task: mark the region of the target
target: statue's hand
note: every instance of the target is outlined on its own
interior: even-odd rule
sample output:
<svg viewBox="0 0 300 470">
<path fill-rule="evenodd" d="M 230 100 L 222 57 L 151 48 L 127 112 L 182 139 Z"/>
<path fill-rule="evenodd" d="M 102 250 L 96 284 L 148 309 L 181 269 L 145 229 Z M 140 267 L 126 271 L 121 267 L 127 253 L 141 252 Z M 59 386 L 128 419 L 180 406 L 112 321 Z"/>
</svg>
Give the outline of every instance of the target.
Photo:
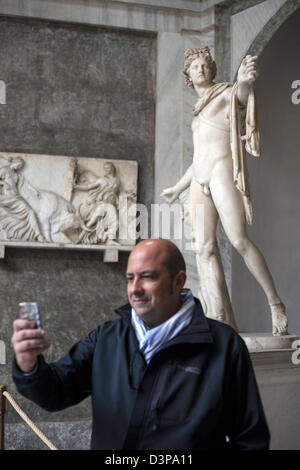
<svg viewBox="0 0 300 470">
<path fill-rule="evenodd" d="M 86 202 L 89 206 L 90 205 L 96 202 L 96 195 L 94 194 L 90 195 L 86 198 Z"/>
<path fill-rule="evenodd" d="M 160 196 L 164 197 L 168 203 L 172 203 L 178 198 L 179 194 L 174 188 L 175 187 L 171 187 L 169 188 L 165 188 L 167 189 L 163 190 Z"/>
<path fill-rule="evenodd" d="M 255 56 L 247 55 L 243 60 L 241 64 L 238 72 L 237 81 L 241 83 L 242 82 L 246 82 L 250 84 L 254 82 L 257 78 L 259 75 L 257 60 L 257 56 Z"/>
</svg>

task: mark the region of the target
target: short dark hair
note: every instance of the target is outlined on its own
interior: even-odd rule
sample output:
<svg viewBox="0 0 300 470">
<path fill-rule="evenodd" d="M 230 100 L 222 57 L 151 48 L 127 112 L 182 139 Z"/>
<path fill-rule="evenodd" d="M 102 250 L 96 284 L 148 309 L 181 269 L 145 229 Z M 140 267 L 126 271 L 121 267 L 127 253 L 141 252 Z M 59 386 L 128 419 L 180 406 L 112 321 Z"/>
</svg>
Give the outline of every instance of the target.
<svg viewBox="0 0 300 470">
<path fill-rule="evenodd" d="M 164 263 L 166 267 L 171 278 L 172 279 L 175 277 L 178 272 L 182 270 L 182 271 L 186 272 L 186 264 L 182 254 L 175 244 L 171 243 L 169 243 L 166 248 L 165 255 Z"/>
</svg>

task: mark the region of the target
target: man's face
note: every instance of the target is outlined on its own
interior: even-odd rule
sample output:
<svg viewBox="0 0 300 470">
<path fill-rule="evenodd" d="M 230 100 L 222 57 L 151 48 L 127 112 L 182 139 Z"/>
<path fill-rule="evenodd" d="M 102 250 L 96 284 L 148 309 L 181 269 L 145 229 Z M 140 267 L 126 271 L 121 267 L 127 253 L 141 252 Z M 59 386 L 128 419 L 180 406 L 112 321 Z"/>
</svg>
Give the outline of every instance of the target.
<svg viewBox="0 0 300 470">
<path fill-rule="evenodd" d="M 177 311 L 180 303 L 179 298 L 179 294 L 181 287 L 176 286 L 176 277 L 172 280 L 166 267 L 163 262 L 164 258 L 163 252 L 159 255 L 151 248 L 138 249 L 132 252 L 129 258 L 126 275 L 127 281 L 127 292 L 129 301 L 136 313 L 145 323 L 151 327 L 157 326 L 165 321 Z"/>
<path fill-rule="evenodd" d="M 203 86 L 211 84 L 212 80 L 212 71 L 211 67 L 206 61 L 203 57 L 199 56 L 191 63 L 189 70 L 189 74 L 194 86 Z"/>
</svg>

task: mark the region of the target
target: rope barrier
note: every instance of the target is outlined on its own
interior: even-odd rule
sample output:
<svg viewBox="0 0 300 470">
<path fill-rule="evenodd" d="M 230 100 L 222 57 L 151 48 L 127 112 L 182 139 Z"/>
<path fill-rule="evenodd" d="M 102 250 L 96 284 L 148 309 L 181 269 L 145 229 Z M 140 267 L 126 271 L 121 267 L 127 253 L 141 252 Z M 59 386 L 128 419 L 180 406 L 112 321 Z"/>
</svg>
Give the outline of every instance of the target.
<svg viewBox="0 0 300 470">
<path fill-rule="evenodd" d="M 38 428 L 32 421 L 23 411 L 8 391 L 3 391 L 3 396 L 5 396 L 15 410 L 27 424 L 38 436 L 51 450 L 58 450 L 52 443 Z"/>
</svg>

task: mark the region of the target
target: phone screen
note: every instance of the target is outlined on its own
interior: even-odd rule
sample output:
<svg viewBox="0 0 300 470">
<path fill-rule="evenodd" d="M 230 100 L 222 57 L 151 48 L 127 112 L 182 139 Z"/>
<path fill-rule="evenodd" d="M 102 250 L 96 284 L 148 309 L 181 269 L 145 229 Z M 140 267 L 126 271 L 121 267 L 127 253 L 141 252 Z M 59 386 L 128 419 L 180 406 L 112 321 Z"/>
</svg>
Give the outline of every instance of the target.
<svg viewBox="0 0 300 470">
<path fill-rule="evenodd" d="M 19 303 L 19 310 L 20 318 L 26 319 L 28 320 L 32 320 L 36 322 L 37 328 L 41 328 L 41 325 L 38 308 L 38 304 L 35 302 L 23 302 Z"/>
</svg>

